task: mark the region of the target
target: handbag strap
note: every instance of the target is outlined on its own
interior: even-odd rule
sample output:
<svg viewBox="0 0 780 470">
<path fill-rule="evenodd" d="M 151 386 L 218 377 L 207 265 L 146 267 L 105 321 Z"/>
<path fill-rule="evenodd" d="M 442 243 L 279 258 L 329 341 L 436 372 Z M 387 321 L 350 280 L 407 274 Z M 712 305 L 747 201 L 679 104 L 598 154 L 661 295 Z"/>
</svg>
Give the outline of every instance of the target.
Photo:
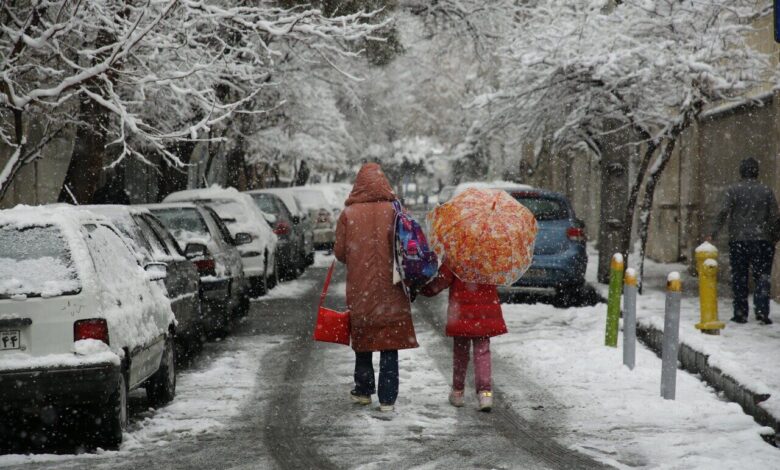
<svg viewBox="0 0 780 470">
<path fill-rule="evenodd" d="M 320 300 L 319 307 L 322 308 L 327 294 L 332 277 L 336 261 L 334 260 L 329 269 L 327 274 L 321 295 Z"/>
</svg>

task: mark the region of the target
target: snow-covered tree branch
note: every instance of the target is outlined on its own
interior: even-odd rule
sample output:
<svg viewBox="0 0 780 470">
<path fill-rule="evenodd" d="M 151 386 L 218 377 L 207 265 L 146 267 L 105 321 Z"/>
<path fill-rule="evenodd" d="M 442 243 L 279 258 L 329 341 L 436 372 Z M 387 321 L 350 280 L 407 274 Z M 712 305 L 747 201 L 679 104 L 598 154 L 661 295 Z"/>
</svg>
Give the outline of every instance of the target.
<svg viewBox="0 0 780 470">
<path fill-rule="evenodd" d="M 89 127 L 105 136 L 105 151 L 114 164 L 129 156 L 145 160 L 149 153 L 159 154 L 171 165 L 182 165 L 177 156 L 168 149 L 174 141 L 206 139 L 211 128 L 238 113 L 250 114 L 264 112 L 253 107 L 253 98 L 272 83 L 269 79 L 291 45 L 317 53 L 311 56 L 333 65 L 360 53 L 352 44 L 387 24 L 368 12 L 329 16 L 310 6 L 282 8 L 274 1 L 181 0 L 113 1 L 28 1 L 3 4 L 0 10 L 0 113 L 2 123 L 1 142 L 10 148 L 12 156 L 0 172 L 0 198 L 21 167 L 41 154 L 21 158 L 39 147 L 26 136 L 32 124 L 55 132 L 58 123 L 69 121 L 80 127 Z M 86 113 L 77 111 L 88 100 L 96 106 Z M 97 111 L 102 118 L 89 119 Z"/>
<path fill-rule="evenodd" d="M 648 190 L 643 207 L 649 210 L 655 185 L 677 140 L 708 105 L 742 97 L 751 90 L 774 87 L 778 76 L 767 55 L 752 48 L 747 39 L 752 30 L 751 21 L 766 12 L 766 3 L 752 0 L 625 0 L 616 5 L 608 1 L 574 2 L 557 1 L 527 2 L 517 7 L 517 36 L 497 53 L 502 65 L 499 91 L 480 98 L 477 104 L 492 106 L 493 113 L 481 124 L 481 133 L 488 134 L 510 127 L 529 143 L 542 136 L 549 140 L 554 154 L 577 147 L 588 148 L 598 155 L 616 132 L 624 131 L 634 138 L 621 144 L 639 149 L 640 157 L 630 191 L 625 220 L 631 221 L 641 188 Z M 640 218 L 645 223 L 650 220 L 648 214 Z M 622 250 L 627 253 L 629 236 Z M 630 222 L 625 230 L 631 232 Z"/>
</svg>

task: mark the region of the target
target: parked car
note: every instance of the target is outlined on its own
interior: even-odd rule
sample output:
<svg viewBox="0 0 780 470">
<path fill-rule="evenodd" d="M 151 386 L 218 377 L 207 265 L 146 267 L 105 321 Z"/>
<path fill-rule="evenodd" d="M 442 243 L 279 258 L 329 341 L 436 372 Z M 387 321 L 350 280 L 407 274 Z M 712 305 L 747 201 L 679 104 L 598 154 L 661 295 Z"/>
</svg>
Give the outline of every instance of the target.
<svg viewBox="0 0 780 470">
<path fill-rule="evenodd" d="M 278 269 L 276 255 L 277 236 L 273 232 L 264 214 L 256 205 L 252 197 L 233 188 L 222 188 L 214 186 L 210 188 L 188 190 L 172 193 L 165 198 L 163 202 L 198 202 L 212 208 L 226 224 L 241 254 L 244 273 L 254 294 L 263 295 L 276 284 Z"/>
<path fill-rule="evenodd" d="M 453 195 L 455 190 L 455 186 L 444 186 L 439 193 L 437 199 L 437 204 L 443 204 L 447 202 L 451 199 Z"/>
<path fill-rule="evenodd" d="M 203 311 L 203 321 L 207 335 L 224 332 L 232 317 L 245 315 L 249 308 L 249 287 L 244 276 L 241 257 L 234 240 L 227 227 L 214 210 L 207 206 L 190 203 L 164 203 L 145 206 L 163 223 L 197 267 L 201 281 L 200 297 Z"/>
<path fill-rule="evenodd" d="M 54 408 L 58 419 L 75 419 L 94 428 L 95 444 L 112 449 L 121 443 L 128 416 L 128 392 L 143 386 L 152 405 L 156 406 L 172 401 L 175 393 L 175 319 L 162 283 L 166 275 L 166 265 L 156 262 L 141 266 L 119 230 L 106 218 L 82 209 L 59 205 L 48 207 L 21 207 L 0 212 L 0 413 L 3 417 L 3 426 L 8 426 L 12 414 Z"/>
<path fill-rule="evenodd" d="M 171 302 L 171 307 L 177 321 L 177 339 L 182 348 L 199 345 L 202 333 L 201 304 L 199 296 L 200 278 L 197 269 L 191 260 L 187 259 L 169 232 L 147 209 L 135 206 L 113 205 L 80 206 L 80 207 L 103 216 L 113 223 L 128 240 L 142 265 L 153 263 L 164 263 L 167 267 L 167 275 L 164 280 L 167 294 Z"/>
<path fill-rule="evenodd" d="M 305 268 L 304 249 L 304 234 L 300 227 L 293 222 L 294 217 L 280 197 L 274 194 L 257 191 L 248 191 L 260 210 L 267 214 L 275 215 L 273 230 L 278 237 L 277 250 L 277 256 L 279 260 L 280 277 L 286 280 L 295 278 Z"/>
<path fill-rule="evenodd" d="M 313 233 L 314 245 L 316 249 L 328 249 L 332 248 L 335 242 L 335 228 L 337 219 L 334 213 L 333 202 L 329 201 L 328 197 L 323 190 L 315 188 L 303 186 L 290 188 L 294 193 L 298 201 L 304 209 L 308 211 L 313 227 Z"/>
<path fill-rule="evenodd" d="M 289 188 L 269 188 L 258 190 L 258 192 L 272 194 L 278 196 L 292 215 L 293 229 L 299 233 L 299 236 L 303 238 L 302 250 L 301 255 L 304 260 L 305 267 L 313 264 L 315 255 L 313 226 L 312 221 L 307 210 L 303 208 L 294 192 Z"/>
<path fill-rule="evenodd" d="M 527 186 L 501 187 L 507 191 L 519 202 L 529 209 L 536 217 L 539 229 L 536 240 L 532 265 L 524 275 L 511 287 L 499 287 L 499 292 L 504 296 L 518 292 L 533 290 L 541 290 L 555 294 L 559 301 L 565 303 L 566 299 L 579 294 L 585 285 L 585 273 L 587 265 L 586 235 L 584 222 L 577 218 L 569 200 L 563 195 L 552 191 L 531 188 Z"/>
</svg>

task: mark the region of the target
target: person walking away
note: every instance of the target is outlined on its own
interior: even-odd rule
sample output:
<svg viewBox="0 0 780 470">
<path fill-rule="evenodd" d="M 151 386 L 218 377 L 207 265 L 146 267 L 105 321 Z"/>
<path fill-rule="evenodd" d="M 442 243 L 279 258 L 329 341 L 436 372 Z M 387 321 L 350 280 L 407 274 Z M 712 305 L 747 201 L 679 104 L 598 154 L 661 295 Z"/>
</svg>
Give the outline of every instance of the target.
<svg viewBox="0 0 780 470">
<path fill-rule="evenodd" d="M 347 305 L 350 312 L 351 342 L 356 358 L 354 377 L 355 387 L 350 393 L 352 400 L 362 405 L 370 405 L 372 395 L 378 391 L 380 411 L 393 411 L 399 391 L 398 350 L 418 347 L 412 319 L 410 302 L 400 284 L 393 284 L 393 255 L 395 211 L 392 204 L 396 197 L 379 164 L 367 162 L 360 170 L 337 224 L 334 252 L 337 259 L 347 265 Z M 375 350 L 380 352 L 378 389 L 375 385 L 373 357 Z"/>
<path fill-rule="evenodd" d="M 501 335 L 507 333 L 496 285 L 481 284 L 464 282 L 455 276 L 445 260 L 441 266 L 438 275 L 420 291 L 422 295 L 433 296 L 445 289 L 450 288 L 445 335 L 453 337 L 453 381 L 449 401 L 455 407 L 464 407 L 465 382 L 469 359 L 470 348 L 473 348 L 475 384 L 479 410 L 489 412 L 493 406 L 491 366 L 490 337 Z"/>
<path fill-rule="evenodd" d="M 748 284 L 749 272 L 752 268 L 755 285 L 754 300 L 754 309 L 757 320 L 764 325 L 773 323 L 769 316 L 770 285 L 771 271 L 775 248 L 778 213 L 778 204 L 773 190 L 757 181 L 759 174 L 759 162 L 753 158 L 747 158 L 741 161 L 739 172 L 742 179 L 726 189 L 722 206 L 716 218 L 709 240 L 716 239 L 722 227 L 727 224 L 729 235 L 729 251 L 731 267 L 731 279 L 733 295 L 733 316 L 731 321 L 738 323 L 746 323 L 748 318 Z"/>
</svg>

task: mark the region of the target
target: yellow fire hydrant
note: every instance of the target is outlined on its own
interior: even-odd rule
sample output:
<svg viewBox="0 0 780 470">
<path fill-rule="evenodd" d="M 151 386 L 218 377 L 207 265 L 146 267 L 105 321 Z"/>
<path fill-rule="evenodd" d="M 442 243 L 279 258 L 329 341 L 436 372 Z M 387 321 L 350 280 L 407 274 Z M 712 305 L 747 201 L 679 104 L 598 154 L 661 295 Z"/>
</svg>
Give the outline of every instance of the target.
<svg viewBox="0 0 780 470">
<path fill-rule="evenodd" d="M 717 286 L 718 268 L 718 261 L 717 263 L 718 252 L 717 248 L 709 242 L 705 242 L 695 249 L 695 255 L 699 281 L 700 307 L 700 313 L 701 321 L 694 326 L 703 333 L 707 334 L 720 335 L 720 330 L 726 327 L 724 323 L 718 320 Z"/>
</svg>

